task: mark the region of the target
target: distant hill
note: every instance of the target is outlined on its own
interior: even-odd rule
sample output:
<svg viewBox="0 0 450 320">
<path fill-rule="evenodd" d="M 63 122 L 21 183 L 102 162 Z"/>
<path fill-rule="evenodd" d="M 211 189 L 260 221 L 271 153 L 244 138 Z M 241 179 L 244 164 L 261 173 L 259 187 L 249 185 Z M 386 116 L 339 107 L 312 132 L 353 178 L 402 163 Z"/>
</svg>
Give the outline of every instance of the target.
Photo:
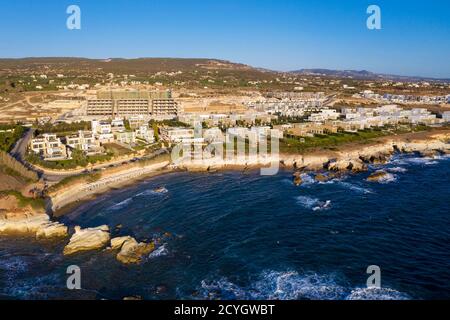
<svg viewBox="0 0 450 320">
<path fill-rule="evenodd" d="M 214 71 L 232 71 L 240 73 L 247 73 L 256 75 L 265 73 L 264 72 L 243 64 L 229 62 L 229 61 L 214 59 L 193 59 L 171 58 L 150 58 L 124 59 L 118 58 L 104 59 L 71 58 L 59 57 L 57 58 L 32 58 L 10 59 L 0 59 L 0 71 L 25 71 L 32 72 L 57 71 L 76 72 L 80 73 L 85 72 L 95 72 L 102 71 L 107 73 L 146 74 L 161 72 L 171 72 Z"/>
<path fill-rule="evenodd" d="M 351 78 L 361 80 L 388 80 L 411 81 L 450 81 L 450 79 L 440 79 L 428 77 L 410 76 L 404 76 L 388 74 L 383 74 L 375 73 L 365 70 L 342 70 L 322 69 L 319 68 L 315 69 L 303 69 L 292 71 L 289 73 L 297 74 L 313 76 L 327 76 L 339 78 Z"/>
</svg>

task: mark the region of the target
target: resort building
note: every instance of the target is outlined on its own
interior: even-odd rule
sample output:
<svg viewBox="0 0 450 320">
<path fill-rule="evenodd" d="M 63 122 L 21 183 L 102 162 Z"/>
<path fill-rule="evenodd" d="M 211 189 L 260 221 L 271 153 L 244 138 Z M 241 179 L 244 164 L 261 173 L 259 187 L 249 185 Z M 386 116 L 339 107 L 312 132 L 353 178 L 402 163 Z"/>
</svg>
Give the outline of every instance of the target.
<svg viewBox="0 0 450 320">
<path fill-rule="evenodd" d="M 149 128 L 148 125 L 141 125 L 136 131 L 136 138 L 138 138 L 147 142 L 147 143 L 151 143 L 155 142 L 154 132 L 153 129 Z"/>
<path fill-rule="evenodd" d="M 99 144 L 94 135 L 91 131 L 80 131 L 76 134 L 67 136 L 65 138 L 66 145 L 72 149 L 77 149 L 85 152 L 88 154 L 93 154 L 103 152 Z"/>
<path fill-rule="evenodd" d="M 114 135 L 112 131 L 112 127 L 111 124 L 105 121 L 101 121 L 93 120 L 91 124 L 92 131 L 96 138 L 100 143 L 110 143 L 114 142 Z"/>
<path fill-rule="evenodd" d="M 193 129 L 185 128 L 161 128 L 161 136 L 165 141 L 174 142 L 181 142 L 188 141 L 192 139 L 194 139 L 194 131 Z"/>
<path fill-rule="evenodd" d="M 67 152 L 66 147 L 56 135 L 57 134 L 44 134 L 38 137 L 31 139 L 30 146 L 31 151 L 42 156 L 46 160 L 62 160 L 67 158 Z"/>
<path fill-rule="evenodd" d="M 137 116 L 148 116 L 152 115 L 159 116 L 173 116 L 178 114 L 178 105 L 172 98 L 171 91 L 127 90 L 102 90 L 97 92 L 97 98 L 87 100 L 87 116 L 94 116 L 121 117 L 127 118 Z"/>
<path fill-rule="evenodd" d="M 115 142 L 131 145 L 136 143 L 136 133 L 131 131 L 128 131 L 124 132 L 118 132 L 114 133 Z"/>
</svg>

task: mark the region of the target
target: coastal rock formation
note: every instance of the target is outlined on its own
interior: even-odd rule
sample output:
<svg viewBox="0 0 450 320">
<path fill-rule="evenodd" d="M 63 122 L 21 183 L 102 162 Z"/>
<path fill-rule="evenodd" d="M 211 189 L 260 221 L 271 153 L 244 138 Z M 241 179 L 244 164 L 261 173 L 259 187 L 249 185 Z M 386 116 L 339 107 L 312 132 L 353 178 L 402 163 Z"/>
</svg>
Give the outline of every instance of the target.
<svg viewBox="0 0 450 320">
<path fill-rule="evenodd" d="M 111 249 L 114 250 L 120 250 L 125 242 L 135 240 L 130 236 L 125 236 L 123 237 L 118 237 L 111 239 Z"/>
<path fill-rule="evenodd" d="M 427 150 L 420 152 L 420 154 L 422 157 L 433 158 L 437 156 L 442 155 L 440 154 L 442 153 L 437 150 Z"/>
<path fill-rule="evenodd" d="M 321 182 L 325 182 L 329 180 L 330 178 L 327 176 L 323 174 L 319 173 L 315 175 L 315 181 Z"/>
<path fill-rule="evenodd" d="M 384 171 L 380 170 L 381 171 L 377 171 L 369 176 L 367 179 L 367 181 L 372 182 L 380 182 L 385 180 L 389 177 L 389 173 L 388 173 Z"/>
<path fill-rule="evenodd" d="M 47 214 L 41 213 L 36 214 L 25 210 L 26 211 L 19 211 L 3 213 L 0 214 L 0 234 L 17 234 L 30 235 L 34 236 L 38 239 L 49 239 L 65 237 L 69 234 L 66 226 L 57 222 L 53 222 Z"/>
<path fill-rule="evenodd" d="M 295 172 L 293 175 L 294 179 L 293 180 L 294 185 L 296 186 L 300 186 L 303 182 L 302 178 L 301 177 L 301 173 L 299 172 Z"/>
<path fill-rule="evenodd" d="M 64 255 L 70 255 L 81 251 L 85 251 L 101 249 L 105 247 L 110 241 L 109 227 L 105 225 L 96 228 L 92 228 L 82 229 L 78 226 L 75 227 L 75 232 L 71 238 L 69 244 L 65 247 L 63 251 Z"/>
<path fill-rule="evenodd" d="M 53 222 L 43 209 L 35 209 L 29 205 L 25 206 L 21 206 L 16 196 L 7 195 L 0 197 L 0 234 L 16 234 L 33 236 L 39 239 L 50 239 L 68 236 L 67 227 L 57 222 Z"/>
<path fill-rule="evenodd" d="M 120 250 L 116 257 L 118 261 L 119 261 L 125 264 L 136 264 L 141 262 L 144 256 L 149 254 L 154 251 L 156 245 L 152 242 L 148 243 L 143 242 L 139 243 L 132 237 L 127 236 L 125 237 L 115 238 L 111 240 L 111 248 L 115 250 Z"/>
<path fill-rule="evenodd" d="M 332 160 L 326 163 L 324 167 L 328 170 L 331 171 L 347 171 L 360 172 L 367 171 L 367 167 L 365 163 L 363 163 L 363 161 L 359 159 L 344 159 L 340 160 Z"/>
</svg>

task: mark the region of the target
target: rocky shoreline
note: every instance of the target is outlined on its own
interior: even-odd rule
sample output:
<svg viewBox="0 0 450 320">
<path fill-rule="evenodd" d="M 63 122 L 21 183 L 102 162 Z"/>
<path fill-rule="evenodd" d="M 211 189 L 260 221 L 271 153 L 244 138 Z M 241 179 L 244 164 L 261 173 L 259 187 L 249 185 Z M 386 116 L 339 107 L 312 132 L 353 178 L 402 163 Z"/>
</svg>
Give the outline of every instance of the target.
<svg viewBox="0 0 450 320">
<path fill-rule="evenodd" d="M 96 194 L 107 191 L 124 183 L 129 184 L 145 177 L 181 169 L 192 171 L 200 171 L 207 172 L 214 168 L 229 170 L 255 167 L 259 168 L 274 163 L 294 170 L 294 183 L 298 185 L 302 184 L 301 172 L 306 171 L 316 171 L 315 177 L 316 181 L 326 181 L 342 173 L 368 171 L 368 164 L 381 164 L 387 162 L 394 153 L 418 153 L 426 157 L 442 154 L 450 154 L 450 131 L 442 132 L 428 135 L 415 139 L 413 135 L 388 137 L 369 145 L 358 145 L 348 146 L 338 151 L 329 150 L 300 155 L 281 155 L 277 158 L 251 159 L 233 159 L 229 161 L 212 161 L 204 160 L 200 163 L 191 162 L 182 164 L 167 170 L 159 171 L 168 166 L 166 162 L 138 171 L 121 172 L 116 176 L 109 176 L 93 184 L 75 185 L 65 188 L 62 193 L 51 198 L 51 202 L 57 207 L 62 204 L 66 205 L 92 196 L 93 192 L 82 193 L 82 190 L 91 192 L 94 184 L 99 187 L 95 190 Z M 136 264 L 142 262 L 145 257 L 155 250 L 155 242 L 139 242 L 130 236 L 112 237 L 108 226 L 83 229 L 77 226 L 64 249 L 63 254 L 70 255 L 85 251 L 100 250 L 108 250 L 116 252 L 116 259 L 125 264 Z M 0 235 L 25 235 L 32 236 L 38 239 L 67 239 L 70 234 L 67 226 L 51 219 L 47 213 L 35 210 L 30 207 L 22 208 L 11 205 L 0 212 Z M 386 172 L 380 170 L 369 176 L 368 181 L 377 182 L 386 178 Z M 13 199 L 3 199 L 3 203 L 11 203 Z"/>
<path fill-rule="evenodd" d="M 431 156 L 450 153 L 450 130 L 442 130 L 437 133 L 430 132 L 426 133 L 410 134 L 401 135 L 382 138 L 368 145 L 352 144 L 343 147 L 339 150 L 335 151 L 331 150 L 321 150 L 303 154 L 281 154 L 277 156 L 271 156 L 235 157 L 232 159 L 212 159 L 188 161 L 179 164 L 178 168 L 197 172 L 224 169 L 260 168 L 279 163 L 281 167 L 292 168 L 295 170 L 318 171 L 351 171 L 355 172 L 366 171 L 368 164 L 379 164 L 387 162 L 392 155 L 396 153 L 418 153 L 424 156 Z"/>
</svg>

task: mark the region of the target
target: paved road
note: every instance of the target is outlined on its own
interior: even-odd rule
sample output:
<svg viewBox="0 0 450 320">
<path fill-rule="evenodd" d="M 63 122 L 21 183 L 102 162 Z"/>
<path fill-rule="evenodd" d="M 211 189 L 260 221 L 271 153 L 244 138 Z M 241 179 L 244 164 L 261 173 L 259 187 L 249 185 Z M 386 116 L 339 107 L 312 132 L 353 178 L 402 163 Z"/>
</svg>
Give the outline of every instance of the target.
<svg viewBox="0 0 450 320">
<path fill-rule="evenodd" d="M 27 167 L 35 171 L 36 171 L 29 163 L 25 161 L 25 157 L 28 145 L 34 134 L 35 129 L 29 128 L 25 133 L 22 138 L 17 141 L 14 147 L 10 153 L 11 155 Z M 41 172 L 38 170 L 39 174 L 48 182 L 51 184 L 58 182 L 66 177 L 70 176 L 77 175 L 86 171 L 88 169 L 82 169 L 74 172 L 62 173 Z M 120 166 L 124 162 L 128 162 L 132 159 L 128 160 L 120 160 L 112 162 L 90 166 L 89 165 L 89 170 L 94 170 L 106 168 L 111 167 L 116 167 Z M 152 158 L 168 151 L 165 149 L 160 149 L 150 155 L 141 158 L 137 158 L 138 161 L 141 160 Z"/>
<path fill-rule="evenodd" d="M 31 128 L 25 132 L 25 133 L 22 138 L 17 141 L 10 153 L 13 157 L 14 157 L 19 161 L 25 164 L 25 161 L 24 161 L 27 148 L 28 145 L 35 132 L 35 129 Z"/>
<path fill-rule="evenodd" d="M 82 173 L 92 172 L 94 170 L 99 170 L 114 167 L 118 167 L 125 163 L 129 163 L 132 159 L 128 160 L 120 160 L 112 162 L 94 165 L 89 166 L 89 168 L 79 170 L 65 173 L 58 173 L 44 172 L 43 177 L 49 184 L 53 184 L 58 182 L 67 177 L 81 174 Z M 143 161 L 141 160 L 151 159 L 161 154 L 168 153 L 168 149 L 160 149 L 149 155 L 142 157 L 136 157 L 136 162 Z"/>
</svg>

